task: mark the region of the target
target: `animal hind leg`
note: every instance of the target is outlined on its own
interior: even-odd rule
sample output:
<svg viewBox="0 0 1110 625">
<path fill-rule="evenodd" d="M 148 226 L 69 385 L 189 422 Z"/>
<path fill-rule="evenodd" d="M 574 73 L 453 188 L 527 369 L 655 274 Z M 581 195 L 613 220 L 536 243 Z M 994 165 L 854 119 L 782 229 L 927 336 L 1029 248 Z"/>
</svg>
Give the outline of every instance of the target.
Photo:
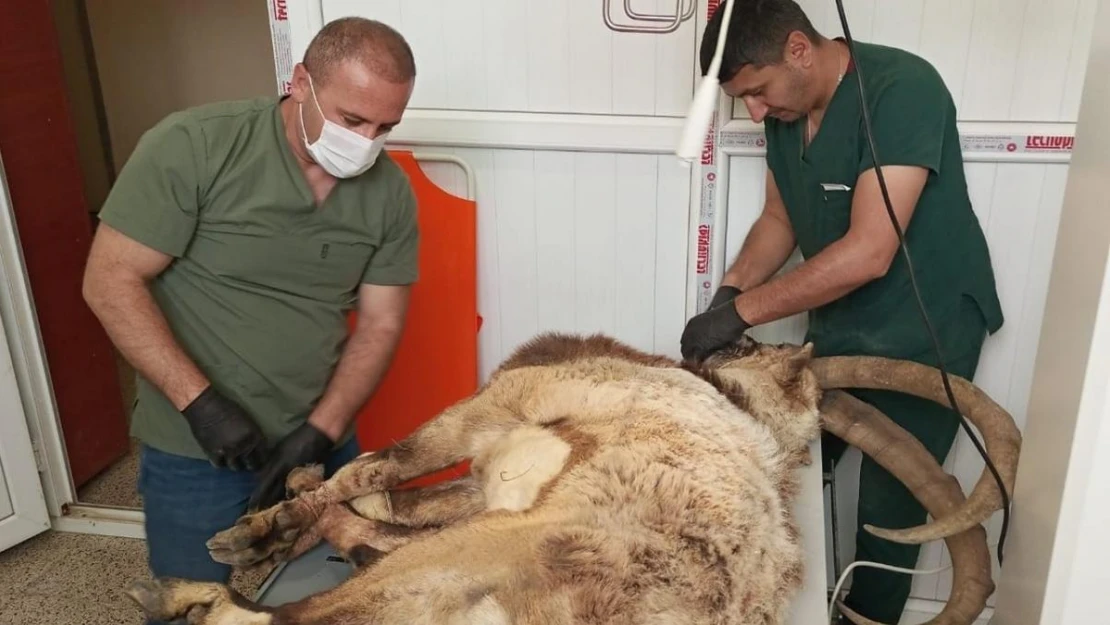
<svg viewBox="0 0 1110 625">
<path fill-rule="evenodd" d="M 138 605 L 150 620 L 186 622 L 190 625 L 274 625 L 273 610 L 256 605 L 225 584 L 169 579 L 134 582 L 125 590 L 125 594 Z"/>
<path fill-rule="evenodd" d="M 218 533 L 207 543 L 213 555 L 253 550 L 257 558 L 287 552 L 303 531 L 312 526 L 331 505 L 351 501 L 370 494 L 384 491 L 413 479 L 447 468 L 475 455 L 502 433 L 520 424 L 520 420 L 513 412 L 491 400 L 489 394 L 480 394 L 452 406 L 400 442 L 381 451 L 364 453 L 343 466 L 329 479 L 267 509 L 244 515 L 232 527 Z"/>
<path fill-rule="evenodd" d="M 563 621 L 553 618 L 521 590 L 538 585 L 530 579 L 513 583 L 514 594 L 539 617 L 535 620 L 521 618 L 505 600 L 505 585 L 529 564 L 531 550 L 521 546 L 534 531 L 531 527 L 502 526 L 497 531 L 460 535 L 440 533 L 404 552 L 398 552 L 375 567 L 360 572 L 338 586 L 277 608 L 273 625 L 348 625 L 376 623 L 437 623 L 552 625 Z M 546 596 L 551 588 L 541 584 Z"/>
<path fill-rule="evenodd" d="M 136 582 L 124 592 L 142 609 L 149 620 L 186 622 L 190 625 L 352 625 L 356 623 L 410 622 L 415 614 L 425 616 L 420 622 L 500 623 L 509 622 L 502 608 L 487 595 L 489 583 L 473 575 L 460 576 L 440 575 L 436 583 L 397 588 L 396 581 L 389 584 L 394 592 L 386 592 L 377 584 L 363 576 L 355 576 L 332 589 L 275 607 L 262 606 L 244 597 L 224 584 L 170 579 Z"/>
<path fill-rule="evenodd" d="M 426 550 L 414 552 L 409 558 L 390 560 L 389 570 L 372 568 L 363 571 L 331 589 L 296 601 L 274 607 L 260 606 L 237 593 L 226 584 L 165 579 L 134 583 L 126 592 L 143 610 L 148 618 L 165 621 L 185 620 L 192 625 L 353 625 L 357 623 L 396 623 L 413 622 L 414 618 L 424 623 L 503 623 L 514 622 L 492 596 L 505 571 L 519 569 L 521 563 L 513 561 L 512 551 L 504 552 L 504 542 L 520 544 L 521 540 L 493 532 L 478 535 L 478 545 L 456 538 L 429 542 Z M 518 528 L 516 532 L 530 532 L 530 528 Z"/>
<path fill-rule="evenodd" d="M 225 584 L 174 579 L 158 579 L 133 583 L 124 592 L 136 603 L 150 620 L 187 623 L 194 625 L 341 625 L 358 622 L 367 622 L 374 617 L 375 606 L 358 602 L 359 597 L 350 597 L 351 588 L 343 588 L 350 580 L 334 589 L 294 602 L 275 607 L 262 606 L 246 598 Z"/>
</svg>

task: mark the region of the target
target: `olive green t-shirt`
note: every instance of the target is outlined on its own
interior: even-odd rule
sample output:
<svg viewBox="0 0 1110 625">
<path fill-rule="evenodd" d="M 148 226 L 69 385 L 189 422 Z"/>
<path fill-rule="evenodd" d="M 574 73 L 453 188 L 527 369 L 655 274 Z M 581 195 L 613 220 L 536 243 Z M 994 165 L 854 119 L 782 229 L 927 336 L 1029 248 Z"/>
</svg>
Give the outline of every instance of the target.
<svg viewBox="0 0 1110 625">
<path fill-rule="evenodd" d="M 170 266 L 151 283 L 151 291 L 178 342 L 218 389 L 253 415 L 272 444 L 304 421 L 323 393 L 339 359 L 348 334 L 347 315 L 356 304 L 360 284 L 405 285 L 416 281 L 418 234 L 415 197 L 405 172 L 383 152 L 370 170 L 356 177 L 339 181 L 319 208 L 288 144 L 277 97 L 208 104 L 170 115 L 144 134 L 113 187 L 100 214 L 101 222 L 148 246 L 173 257 Z M 153 447 L 175 454 L 204 458 L 183 417 L 154 386 L 139 375 L 131 428 L 132 434 Z"/>
<path fill-rule="evenodd" d="M 909 165 L 927 168 L 930 175 L 904 234 L 921 296 L 947 360 L 963 355 L 1002 325 L 1003 318 L 987 243 L 970 201 L 957 129 L 955 104 L 939 73 L 927 61 L 904 50 L 856 41 L 857 63 L 862 69 L 875 145 L 882 165 Z M 859 175 L 874 167 L 863 122 L 855 66 L 849 68 L 830 102 L 818 132 L 807 149 L 804 143 L 805 118 L 789 123 L 769 118 L 766 122 L 768 164 L 784 201 L 802 255 L 809 259 L 846 234 L 850 225 L 853 196 Z M 832 302 L 810 312 L 808 337 L 819 354 L 871 354 L 933 362 L 933 345 L 919 310 L 904 256 L 899 249 L 887 274 Z M 885 220 L 890 221 L 884 205 L 877 205 Z"/>
</svg>

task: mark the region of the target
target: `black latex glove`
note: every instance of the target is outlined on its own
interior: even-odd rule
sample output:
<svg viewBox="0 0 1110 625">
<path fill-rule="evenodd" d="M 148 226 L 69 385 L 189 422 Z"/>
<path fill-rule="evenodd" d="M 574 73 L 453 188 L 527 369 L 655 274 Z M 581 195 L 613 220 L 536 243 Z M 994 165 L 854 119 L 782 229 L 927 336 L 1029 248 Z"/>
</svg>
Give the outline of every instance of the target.
<svg viewBox="0 0 1110 625">
<path fill-rule="evenodd" d="M 681 337 L 681 351 L 684 359 L 703 360 L 717 350 L 738 339 L 751 327 L 738 313 L 730 298 L 724 303 L 708 310 L 690 319 Z"/>
<path fill-rule="evenodd" d="M 251 417 L 237 404 L 221 394 L 210 385 L 182 411 L 194 436 L 212 463 L 218 467 L 226 467 L 235 470 L 256 470 L 262 467 L 267 455 L 266 440 L 261 430 Z"/>
<path fill-rule="evenodd" d="M 715 308 L 720 305 L 731 301 L 741 294 L 741 290 L 733 286 L 726 285 L 722 285 L 716 292 L 708 308 L 711 309 Z"/>
<path fill-rule="evenodd" d="M 284 499 L 286 491 L 286 478 L 293 469 L 305 465 L 323 462 L 328 453 L 333 449 L 334 442 L 310 423 L 306 422 L 281 440 L 270 459 L 259 475 L 259 483 L 249 501 L 248 510 L 253 511 L 270 507 Z"/>
</svg>

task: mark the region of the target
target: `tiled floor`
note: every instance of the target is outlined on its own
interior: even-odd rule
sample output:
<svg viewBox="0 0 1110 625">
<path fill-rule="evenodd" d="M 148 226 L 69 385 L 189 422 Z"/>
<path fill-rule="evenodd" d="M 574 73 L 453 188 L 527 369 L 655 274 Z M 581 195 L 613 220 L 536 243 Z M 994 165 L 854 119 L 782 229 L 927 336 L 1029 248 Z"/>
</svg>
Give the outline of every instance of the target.
<svg viewBox="0 0 1110 625">
<path fill-rule="evenodd" d="M 139 455 L 137 440 L 131 439 L 131 451 L 78 489 L 78 500 L 82 503 L 110 506 L 141 508 L 143 502 L 137 491 L 136 483 Z M 119 376 L 124 410 L 124 414 L 129 416 L 135 395 L 135 372 L 117 352 L 116 361 Z"/>
<path fill-rule="evenodd" d="M 147 579 L 145 542 L 141 540 L 57 532 L 52 531 L 31 539 L 0 554 L 0 625 L 141 625 L 143 621 L 139 609 L 121 592 L 133 579 Z M 265 575 L 248 576 L 236 574 L 231 585 L 247 596 L 253 596 Z"/>
<path fill-rule="evenodd" d="M 82 503 L 107 506 L 114 506 L 141 509 L 142 499 L 137 490 L 137 482 L 139 459 L 140 454 L 137 440 L 132 439 L 129 453 L 92 479 L 78 490 L 78 500 Z"/>
</svg>

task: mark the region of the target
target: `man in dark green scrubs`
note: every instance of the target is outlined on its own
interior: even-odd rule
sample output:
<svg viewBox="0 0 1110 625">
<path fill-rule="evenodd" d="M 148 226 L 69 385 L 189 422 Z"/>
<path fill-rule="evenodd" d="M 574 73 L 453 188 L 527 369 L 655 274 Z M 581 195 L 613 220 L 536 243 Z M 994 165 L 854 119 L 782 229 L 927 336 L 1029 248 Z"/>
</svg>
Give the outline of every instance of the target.
<svg viewBox="0 0 1110 625">
<path fill-rule="evenodd" d="M 764 122 L 767 141 L 767 188 L 764 208 L 722 281 L 709 310 L 691 319 L 681 339 L 683 356 L 700 359 L 755 325 L 808 311 L 808 334 L 818 355 L 875 355 L 938 364 L 879 186 L 863 123 L 855 67 L 862 66 L 873 135 L 891 202 L 905 235 L 921 296 L 938 337 L 948 372 L 970 379 L 974 376 L 984 340 L 1004 323 L 987 244 L 968 195 L 952 97 L 938 72 L 922 58 L 895 48 L 855 42 L 858 58 L 852 60 L 846 41 L 822 37 L 791 0 L 736 0 L 719 78 L 726 93 L 743 101 L 755 122 Z M 860 473 L 856 558 L 914 569 L 920 547 L 887 542 L 861 530 L 864 524 L 896 529 L 926 522 L 926 512 L 899 482 L 865 456 Z M 959 429 L 958 415 L 946 407 L 893 392 L 855 392 L 916 436 L 942 464 Z M 881 623 L 898 623 L 911 587 L 911 575 L 858 567 L 846 605 Z M 701 59 L 704 72 L 713 56 L 725 2 L 706 28 Z M 829 437 L 822 444 L 828 468 L 845 450 L 844 442 Z M 779 272 L 797 245 L 805 261 L 790 272 Z"/>
<path fill-rule="evenodd" d="M 415 67 L 411 50 L 401 35 L 381 22 L 345 17 L 326 24 L 315 36 L 293 74 L 291 95 L 207 104 L 169 115 L 144 134 L 119 176 L 102 210 L 85 277 L 85 297 L 119 350 L 138 372 L 138 390 L 131 421 L 131 433 L 143 443 L 138 486 L 143 497 L 150 568 L 155 576 L 225 582 L 231 568 L 212 560 L 205 542 L 253 507 L 266 507 L 283 498 L 286 474 L 299 464 L 322 463 L 328 474 L 358 454 L 354 418 L 385 375 L 404 326 L 410 286 L 418 278 L 418 232 L 415 196 L 404 171 L 381 150 L 390 130 L 400 122 L 414 87 Z M 357 328 L 350 333 L 347 315 L 357 310 Z"/>
</svg>

